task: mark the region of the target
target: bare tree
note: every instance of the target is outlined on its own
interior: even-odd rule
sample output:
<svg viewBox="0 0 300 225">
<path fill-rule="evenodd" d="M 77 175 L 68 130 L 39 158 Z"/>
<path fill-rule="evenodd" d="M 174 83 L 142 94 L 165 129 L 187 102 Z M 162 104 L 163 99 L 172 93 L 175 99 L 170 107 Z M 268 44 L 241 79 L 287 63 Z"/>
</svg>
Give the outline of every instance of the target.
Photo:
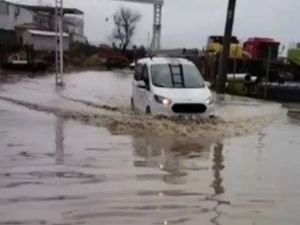
<svg viewBox="0 0 300 225">
<path fill-rule="evenodd" d="M 135 12 L 128 8 L 126 8 L 120 7 L 122 8 L 118 9 L 113 16 L 115 27 L 112 36 L 115 41 L 119 44 L 120 49 L 124 52 L 127 48 L 130 43 L 135 32 L 136 26 L 139 21 L 141 17 L 141 15 L 137 12 Z"/>
<path fill-rule="evenodd" d="M 46 2 L 45 0 L 38 0 L 38 5 L 41 6 L 46 6 L 51 7 L 52 6 L 50 2 Z"/>
</svg>

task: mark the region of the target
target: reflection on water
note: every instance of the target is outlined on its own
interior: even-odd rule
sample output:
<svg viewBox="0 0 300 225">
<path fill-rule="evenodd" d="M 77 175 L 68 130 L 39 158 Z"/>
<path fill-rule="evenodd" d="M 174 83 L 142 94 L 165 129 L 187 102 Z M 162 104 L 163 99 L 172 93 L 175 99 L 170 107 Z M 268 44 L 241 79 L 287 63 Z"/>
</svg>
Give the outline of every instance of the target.
<svg viewBox="0 0 300 225">
<path fill-rule="evenodd" d="M 223 144 L 219 143 L 218 143 L 213 146 L 213 165 L 212 167 L 214 180 L 212 184 L 213 189 L 214 187 L 215 195 L 219 195 L 224 193 L 224 188 L 222 185 L 223 180 L 222 177 L 221 172 L 224 168 L 223 162 L 224 160 L 222 150 L 223 152 Z"/>
<path fill-rule="evenodd" d="M 64 120 L 63 118 L 58 116 L 56 119 L 55 124 L 55 135 L 56 151 L 55 155 L 56 159 L 56 164 L 58 165 L 62 165 L 64 162 Z"/>
<path fill-rule="evenodd" d="M 134 161 L 134 167 L 158 168 L 163 171 L 167 172 L 162 178 L 166 183 L 175 184 L 182 184 L 186 183 L 185 177 L 188 171 L 193 171 L 208 170 L 209 168 L 206 164 L 201 162 L 208 160 L 211 146 L 213 143 L 205 138 L 203 141 L 196 139 L 183 139 L 172 137 L 161 137 L 147 136 L 145 137 L 137 137 L 133 139 L 134 154 L 139 158 Z"/>
<path fill-rule="evenodd" d="M 182 208 L 182 210 L 189 208 L 198 208 L 199 212 L 201 211 L 205 212 L 209 211 L 213 213 L 209 220 L 211 224 L 218 225 L 221 215 L 220 206 L 230 204 L 225 201 L 218 200 L 218 196 L 224 194 L 225 190 L 223 183 L 224 182 L 222 172 L 224 168 L 223 144 L 220 142 L 215 143 L 214 141 L 202 138 L 194 139 L 182 139 L 174 137 L 155 137 L 138 137 L 133 139 L 134 153 L 137 158 L 134 162 L 134 166 L 140 168 L 153 168 L 163 172 L 168 172 L 158 176 L 153 174 L 146 176 L 139 175 L 138 178 L 142 177 L 146 180 L 157 178 L 170 185 L 186 185 L 182 191 L 178 190 L 164 190 L 153 192 L 140 192 L 139 194 L 145 196 L 157 195 L 161 198 L 166 197 L 172 197 L 177 198 L 184 195 L 187 199 L 191 197 L 191 202 L 185 205 L 177 203 L 171 209 Z M 203 202 L 209 201 L 213 205 L 210 210 L 202 206 Z M 175 224 L 173 220 L 164 220 L 161 224 Z M 188 191 L 189 188 L 193 188 L 194 185 L 198 187 L 195 192 Z M 157 205 L 156 207 L 161 210 L 165 210 L 165 206 Z M 207 183 L 209 179 L 212 180 L 211 186 Z M 193 218 L 185 217 L 187 222 Z M 192 202 L 199 200 L 197 204 Z M 164 202 L 168 203 L 167 198 Z"/>
<path fill-rule="evenodd" d="M 215 195 L 214 193 L 213 198 L 224 193 L 226 191 L 225 190 L 222 184 L 223 180 L 221 172 L 224 168 L 223 161 L 224 163 L 223 150 L 223 144 L 219 143 L 218 143 L 213 146 L 213 165 L 212 167 L 214 180 L 211 186 L 214 188 Z M 216 216 L 211 219 L 212 224 L 219 225 L 219 221 L 218 221 L 222 214 L 218 209 L 224 202 L 216 200 L 216 204 L 213 208 L 214 213 L 215 211 Z"/>
</svg>

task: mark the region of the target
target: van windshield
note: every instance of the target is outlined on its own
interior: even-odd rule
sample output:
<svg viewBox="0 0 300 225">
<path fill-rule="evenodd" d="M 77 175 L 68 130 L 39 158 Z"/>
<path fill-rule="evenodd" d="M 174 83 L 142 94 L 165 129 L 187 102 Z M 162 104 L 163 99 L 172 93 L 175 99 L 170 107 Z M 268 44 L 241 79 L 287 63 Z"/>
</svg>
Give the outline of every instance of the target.
<svg viewBox="0 0 300 225">
<path fill-rule="evenodd" d="M 201 88 L 205 87 L 205 84 L 203 79 L 202 76 L 197 68 L 193 65 L 178 65 L 162 64 L 158 64 L 156 65 L 152 65 L 151 68 L 151 76 L 153 85 L 158 87 L 173 88 Z"/>
</svg>

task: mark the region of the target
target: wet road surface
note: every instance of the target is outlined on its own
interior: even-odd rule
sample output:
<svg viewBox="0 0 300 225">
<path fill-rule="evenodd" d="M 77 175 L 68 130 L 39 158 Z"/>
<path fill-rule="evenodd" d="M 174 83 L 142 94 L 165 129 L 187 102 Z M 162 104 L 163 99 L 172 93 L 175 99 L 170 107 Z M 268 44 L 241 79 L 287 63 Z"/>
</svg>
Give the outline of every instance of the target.
<svg viewBox="0 0 300 225">
<path fill-rule="evenodd" d="M 300 121 L 282 114 L 268 126 L 245 136 L 226 138 L 217 138 L 202 136 L 153 135 L 125 133 L 117 135 L 110 129 L 104 127 L 85 124 L 80 121 L 67 119 L 59 114 L 50 114 L 33 110 L 0 99 L 0 224 L 24 224 L 28 225 L 43 224 L 112 224 L 204 224 L 221 225 L 248 224 L 276 225 L 287 224 L 296 225 L 300 223 L 299 209 L 300 201 L 300 149 Z M 0 96 L 55 107 L 66 107 L 73 110 L 100 110 L 82 103 L 58 97 L 54 100 L 51 87 L 45 83 L 53 82 L 48 78 L 23 81 L 18 84 L 0 86 Z M 128 107 L 114 89 L 104 97 L 95 91 L 97 85 L 92 88 L 87 84 L 81 88 L 75 88 L 76 84 L 84 82 L 82 76 L 73 79 L 69 76 L 69 83 L 74 81 L 73 88 L 64 89 L 64 94 L 82 100 L 95 102 L 100 105 L 108 105 L 123 108 Z M 238 99 L 232 101 L 232 105 L 246 103 Z M 254 107 L 259 103 L 250 101 L 246 107 Z M 43 86 L 43 97 L 36 94 Z M 125 87 L 123 96 L 129 96 L 128 91 Z M 120 87 L 126 82 L 120 78 Z M 224 115 L 227 109 L 223 107 L 221 111 Z"/>
</svg>

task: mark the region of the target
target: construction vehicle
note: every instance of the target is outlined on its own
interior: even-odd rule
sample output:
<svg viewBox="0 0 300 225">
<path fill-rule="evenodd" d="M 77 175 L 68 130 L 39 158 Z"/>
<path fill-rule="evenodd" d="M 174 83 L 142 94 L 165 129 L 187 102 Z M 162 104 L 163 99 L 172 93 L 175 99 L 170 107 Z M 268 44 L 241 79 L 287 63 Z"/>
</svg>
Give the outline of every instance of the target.
<svg viewBox="0 0 300 225">
<path fill-rule="evenodd" d="M 298 81 L 300 81 L 300 43 L 289 48 L 287 58 L 279 57 L 280 47 L 280 42 L 276 41 L 275 39 L 263 37 L 258 37 L 248 38 L 242 45 L 236 37 L 232 37 L 230 48 L 230 54 L 228 66 L 227 83 L 227 92 L 234 94 L 253 96 L 260 98 L 266 98 L 287 101 L 299 101 L 299 96 L 300 90 Z M 219 60 L 218 56 L 222 51 L 223 36 L 210 36 L 208 40 L 207 51 L 208 70 L 212 75 L 208 76 L 211 80 L 215 79 L 218 70 Z M 250 78 L 252 79 L 243 80 L 246 78 Z"/>
<path fill-rule="evenodd" d="M 287 58 L 289 65 L 290 71 L 293 75 L 294 73 L 294 80 L 299 81 L 300 81 L 300 43 L 299 43 L 295 45 L 290 47 L 290 50 L 289 48 Z"/>
<path fill-rule="evenodd" d="M 207 45 L 206 50 L 205 70 L 204 75 L 206 79 L 210 79 L 214 84 L 216 81 L 216 76 L 218 71 L 220 55 L 221 55 L 223 48 L 223 36 L 213 35 L 208 37 Z M 243 59 L 243 49 L 237 37 L 233 36 L 231 38 L 230 51 L 228 65 L 228 73 L 233 73 L 231 74 L 240 73 L 244 73 L 243 64 L 244 64 Z"/>
<path fill-rule="evenodd" d="M 246 67 L 247 72 L 262 79 L 264 77 L 270 81 L 278 81 L 280 72 L 284 67 L 283 63 L 278 61 L 279 50 L 280 42 L 270 38 L 258 37 L 252 37 L 254 38 L 249 38 L 244 42 L 243 47 L 243 51 L 246 58 L 245 60 L 246 64 L 245 69 Z"/>
<path fill-rule="evenodd" d="M 278 80 L 279 74 L 279 70 L 284 67 L 279 63 L 279 67 L 277 60 L 279 51 L 279 47 L 280 43 L 270 38 L 262 38 L 256 37 L 247 39 L 247 41 L 243 43 L 240 43 L 237 37 L 233 36 L 231 39 L 229 59 L 227 73 L 228 71 L 228 76 L 232 76 L 232 79 L 227 79 L 229 85 L 228 86 L 234 93 L 237 89 L 245 91 L 237 91 L 241 94 L 249 93 L 249 88 L 244 88 L 244 86 L 251 87 L 251 89 L 265 77 L 267 76 L 267 71 L 269 71 L 268 80 L 273 81 Z M 211 36 L 208 38 L 207 51 L 216 55 L 215 60 L 214 68 L 215 74 L 218 70 L 219 62 L 219 56 L 222 51 L 223 47 L 223 36 Z M 252 77 L 256 79 L 251 79 L 251 82 L 241 82 L 238 78 L 241 77 Z M 240 85 L 242 87 L 235 88 Z"/>
<path fill-rule="evenodd" d="M 248 39 L 243 45 L 243 49 L 247 54 L 247 55 L 250 59 L 259 60 L 264 60 L 268 58 L 273 61 L 277 60 L 278 56 L 280 43 L 273 39 L 269 38 L 263 38 L 256 37 L 252 38 L 248 38 Z"/>
<path fill-rule="evenodd" d="M 218 55 L 222 52 L 223 48 L 223 36 L 209 36 L 207 46 L 207 51 L 216 55 Z M 233 59 L 241 59 L 243 56 L 243 50 L 242 46 L 237 38 L 238 37 L 233 36 L 231 39 L 230 50 L 230 58 Z"/>
<path fill-rule="evenodd" d="M 291 47 L 288 51 L 288 60 L 291 62 L 296 64 L 300 66 L 300 43 L 298 43 L 295 47 Z"/>
<path fill-rule="evenodd" d="M 242 44 L 239 41 L 237 37 L 233 36 L 231 39 L 229 60 L 228 73 L 249 73 L 255 76 L 261 77 L 266 75 L 266 71 L 267 59 L 272 63 L 277 61 L 279 50 L 280 43 L 270 38 L 262 38 L 256 37 L 247 39 L 247 41 Z M 223 46 L 223 36 L 210 36 L 208 39 L 207 50 L 209 53 L 213 53 L 217 56 L 222 52 Z"/>
</svg>

